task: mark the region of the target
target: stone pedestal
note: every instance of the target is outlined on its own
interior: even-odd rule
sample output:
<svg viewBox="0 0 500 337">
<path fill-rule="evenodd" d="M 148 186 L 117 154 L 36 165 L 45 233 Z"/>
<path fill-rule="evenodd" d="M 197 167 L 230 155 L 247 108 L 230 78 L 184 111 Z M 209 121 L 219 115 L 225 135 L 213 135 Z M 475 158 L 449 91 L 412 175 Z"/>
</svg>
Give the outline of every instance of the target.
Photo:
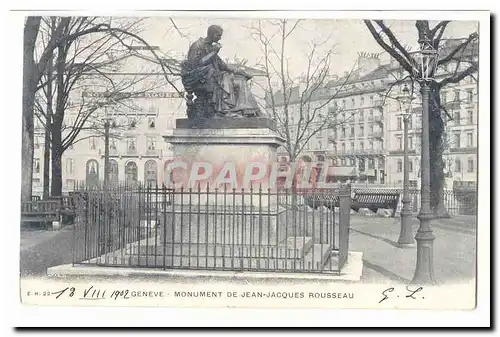
<svg viewBox="0 0 500 337">
<path fill-rule="evenodd" d="M 234 118 L 230 119 L 210 119 L 197 121 L 182 119 L 176 121 L 177 128 L 173 131 L 173 135 L 164 136 L 165 140 L 173 145 L 174 158 L 172 162 L 180 162 L 186 165 L 182 168 L 173 169 L 171 178 L 177 183 L 177 191 L 181 185 L 187 193 L 181 196 L 177 192 L 175 203 L 179 204 L 214 205 L 231 204 L 264 207 L 277 204 L 277 200 L 273 200 L 273 195 L 267 193 L 270 187 L 269 180 L 273 164 L 277 162 L 277 148 L 284 144 L 284 139 L 277 135 L 275 122 L 266 118 Z M 190 178 L 197 174 L 202 175 L 206 173 L 209 177 L 198 181 L 196 185 L 190 183 Z M 245 179 L 245 172 L 257 175 L 264 173 L 260 179 L 253 179 L 249 181 Z M 210 167 L 211 172 L 206 172 L 205 163 Z M 240 193 L 244 188 L 244 196 Z M 220 182 L 227 179 L 225 184 Z"/>
</svg>

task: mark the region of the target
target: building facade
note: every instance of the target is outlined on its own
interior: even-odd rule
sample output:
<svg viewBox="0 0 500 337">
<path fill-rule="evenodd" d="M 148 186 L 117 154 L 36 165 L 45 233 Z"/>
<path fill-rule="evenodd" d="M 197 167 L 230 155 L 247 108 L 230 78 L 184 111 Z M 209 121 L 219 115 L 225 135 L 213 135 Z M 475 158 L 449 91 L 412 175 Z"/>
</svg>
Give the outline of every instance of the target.
<svg viewBox="0 0 500 337">
<path fill-rule="evenodd" d="M 340 78 L 336 77 L 314 92 L 310 97 L 310 107 L 300 99 L 304 91 L 300 85 L 292 89 L 287 105 L 285 104 L 281 92 L 275 95 L 274 103 L 277 110 L 283 113 L 285 106 L 288 110 L 290 136 L 284 135 L 293 142 L 300 143 L 297 133 L 303 132 L 305 128 L 314 129 L 322 123 L 322 118 L 331 119 L 325 129 L 311 137 L 302 139 L 305 143 L 296 160 L 315 161 L 319 167 L 328 164 L 329 168 L 330 181 L 350 181 L 355 185 L 403 187 L 403 150 L 404 146 L 403 121 L 400 97 L 403 84 L 407 75 L 395 60 L 383 65 L 376 54 L 359 53 L 356 70 Z M 473 75 L 466 77 L 456 84 L 448 84 L 441 92 L 441 104 L 445 116 L 444 152 L 446 188 L 450 189 L 459 182 L 473 186 L 477 179 L 477 118 L 478 114 L 477 93 L 477 82 Z M 422 114 L 420 93 L 416 91 L 409 120 L 408 130 L 410 186 L 418 187 L 420 182 L 420 157 Z M 437 80 L 463 69 L 463 63 L 458 70 L 456 63 L 451 62 L 439 68 L 436 76 Z M 305 114 L 317 111 L 317 120 L 306 127 L 297 125 L 297 121 L 303 119 Z M 450 51 L 459 41 L 450 39 L 441 50 L 442 54 Z M 288 160 L 289 152 L 284 148 L 280 148 L 279 153 L 282 160 Z M 268 110 L 272 109 L 268 98 Z M 278 123 L 284 131 L 284 123 Z M 304 106 L 301 113 L 299 105 Z"/>
<path fill-rule="evenodd" d="M 172 146 L 164 140 L 163 136 L 171 135 L 175 127 L 176 119 L 187 118 L 185 101 L 182 93 L 183 87 L 179 76 L 170 76 L 168 83 L 159 65 L 145 53 L 129 57 L 119 63 L 119 71 L 105 74 L 108 78 L 112 78 L 116 88 L 122 82 L 123 88 L 115 96 L 124 98 L 111 105 L 103 103 L 109 91 L 109 86 L 104 85 L 102 74 L 90 74 L 77 90 L 72 90 L 70 99 L 71 103 L 64 115 L 63 140 L 77 124 L 81 129 L 77 137 L 63 153 L 61 165 L 63 193 L 74 190 L 79 185 L 91 186 L 101 183 L 104 179 L 105 145 L 105 121 L 109 121 L 109 176 L 110 184 L 122 183 L 133 184 L 140 182 L 161 185 L 165 181 L 164 168 L 173 157 Z M 44 148 L 45 128 L 40 118 L 35 118 L 35 140 L 33 182 L 33 194 L 40 196 L 43 192 Z M 255 81 L 260 81 L 261 71 L 244 66 L 244 70 L 254 76 Z M 84 106 L 103 105 L 89 113 L 81 112 Z M 87 119 L 83 125 L 78 125 L 83 117 Z M 252 90 L 262 87 L 255 85 Z M 173 63 L 177 64 L 175 60 L 167 60 Z"/>
</svg>

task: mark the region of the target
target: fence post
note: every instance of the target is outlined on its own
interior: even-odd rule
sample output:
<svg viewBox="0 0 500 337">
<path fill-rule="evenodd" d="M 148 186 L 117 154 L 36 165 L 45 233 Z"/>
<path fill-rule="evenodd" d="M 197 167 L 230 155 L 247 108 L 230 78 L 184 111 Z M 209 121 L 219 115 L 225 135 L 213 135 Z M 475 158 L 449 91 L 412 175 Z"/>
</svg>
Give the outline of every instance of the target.
<svg viewBox="0 0 500 337">
<path fill-rule="evenodd" d="M 347 260 L 349 244 L 349 234 L 350 220 L 351 198 L 351 188 L 350 184 L 340 185 L 339 192 L 339 272 L 343 267 Z"/>
</svg>

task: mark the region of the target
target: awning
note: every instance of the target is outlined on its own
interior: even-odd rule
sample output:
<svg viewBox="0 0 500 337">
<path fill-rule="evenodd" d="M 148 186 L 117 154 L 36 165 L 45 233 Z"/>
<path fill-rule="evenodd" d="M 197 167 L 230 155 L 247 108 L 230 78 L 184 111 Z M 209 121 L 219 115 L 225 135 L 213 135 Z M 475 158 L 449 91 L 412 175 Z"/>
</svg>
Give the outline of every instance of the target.
<svg viewBox="0 0 500 337">
<path fill-rule="evenodd" d="M 328 176 L 349 176 L 347 177 L 357 176 L 356 168 L 352 167 L 329 167 L 328 172 Z"/>
</svg>

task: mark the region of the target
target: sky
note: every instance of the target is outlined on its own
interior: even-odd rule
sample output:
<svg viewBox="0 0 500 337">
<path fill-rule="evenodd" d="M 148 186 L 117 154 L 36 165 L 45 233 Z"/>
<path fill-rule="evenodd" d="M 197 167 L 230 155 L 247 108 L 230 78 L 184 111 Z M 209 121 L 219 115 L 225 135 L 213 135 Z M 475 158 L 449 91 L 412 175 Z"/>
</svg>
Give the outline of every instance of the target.
<svg viewBox="0 0 500 337">
<path fill-rule="evenodd" d="M 223 58 L 231 58 L 247 59 L 249 67 L 257 64 L 262 58 L 263 54 L 260 43 L 252 39 L 249 28 L 257 25 L 258 19 L 214 18 L 177 17 L 154 17 L 146 21 L 144 30 L 141 35 L 151 44 L 159 46 L 162 52 L 180 59 L 186 54 L 190 44 L 199 38 L 205 36 L 207 27 L 212 24 L 217 24 L 223 27 L 224 33 L 221 41 L 222 47 L 220 54 Z M 380 57 L 383 63 L 389 60 L 388 56 L 372 37 L 364 23 L 360 20 L 336 19 L 306 19 L 299 22 L 298 27 L 287 40 L 285 56 L 288 60 L 290 73 L 297 76 L 306 69 L 308 48 L 312 41 L 324 42 L 317 55 L 333 47 L 334 54 L 331 63 L 331 73 L 340 75 L 351 70 L 355 63 L 359 52 L 381 53 Z M 410 45 L 414 51 L 417 46 L 417 31 L 415 27 L 415 21 L 397 21 L 391 20 L 386 23 L 402 43 Z M 471 21 L 455 21 L 450 23 L 445 32 L 444 38 L 466 37 L 472 32 L 478 30 L 477 22 Z M 263 31 L 268 35 L 272 35 L 277 29 L 263 20 Z M 289 27 L 293 25 L 296 20 L 290 20 Z M 276 37 L 274 47 L 279 42 Z M 431 28 L 436 23 L 430 22 Z"/>
</svg>

